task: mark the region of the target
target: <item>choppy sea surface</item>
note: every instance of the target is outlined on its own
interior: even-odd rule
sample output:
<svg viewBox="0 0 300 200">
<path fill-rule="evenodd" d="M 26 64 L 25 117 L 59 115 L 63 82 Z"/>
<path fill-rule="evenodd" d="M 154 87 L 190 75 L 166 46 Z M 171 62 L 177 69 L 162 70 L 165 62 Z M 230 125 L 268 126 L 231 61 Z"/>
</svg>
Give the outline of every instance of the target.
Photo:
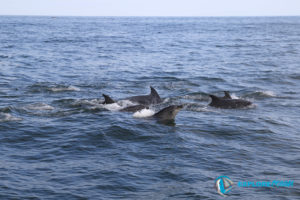
<svg viewBox="0 0 300 200">
<path fill-rule="evenodd" d="M 214 187 L 217 176 L 226 175 L 235 183 L 229 194 L 229 199 L 300 199 L 300 191 L 300 17 L 168 18 L 118 17 L 28 17 L 0 16 L 0 199 L 222 199 Z M 173 124 L 162 124 L 150 118 L 118 111 L 123 105 L 101 106 L 103 92 L 115 99 L 122 99 L 130 96 L 148 94 L 152 85 L 164 100 L 162 104 L 151 106 L 153 112 L 172 104 L 184 104 L 184 109 L 179 112 Z M 223 96 L 223 90 L 229 90 L 234 97 L 252 101 L 255 106 L 245 109 L 219 109 L 208 106 L 210 99 L 208 94 Z M 270 181 L 274 180 L 294 180 L 294 186 L 289 188 L 242 188 L 237 186 L 238 181 Z"/>
</svg>

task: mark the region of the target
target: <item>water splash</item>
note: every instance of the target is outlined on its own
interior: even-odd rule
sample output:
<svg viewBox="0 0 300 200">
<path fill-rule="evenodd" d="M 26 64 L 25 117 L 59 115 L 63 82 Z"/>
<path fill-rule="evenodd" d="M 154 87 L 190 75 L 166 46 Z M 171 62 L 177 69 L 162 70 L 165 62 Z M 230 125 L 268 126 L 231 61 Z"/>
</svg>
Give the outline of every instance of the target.
<svg viewBox="0 0 300 200">
<path fill-rule="evenodd" d="M 155 113 L 153 110 L 145 108 L 146 109 L 143 109 L 134 113 L 133 116 L 133 117 L 138 118 L 144 118 L 149 117 L 154 115 Z"/>
</svg>

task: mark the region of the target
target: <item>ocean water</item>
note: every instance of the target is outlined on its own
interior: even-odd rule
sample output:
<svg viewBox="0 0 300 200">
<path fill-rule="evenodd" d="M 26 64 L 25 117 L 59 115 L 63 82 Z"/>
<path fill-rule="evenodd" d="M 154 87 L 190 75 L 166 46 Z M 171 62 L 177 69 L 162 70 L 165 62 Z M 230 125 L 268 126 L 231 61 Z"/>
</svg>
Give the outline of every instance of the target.
<svg viewBox="0 0 300 200">
<path fill-rule="evenodd" d="M 114 17 L 28 17 L 0 16 L 0 199 L 192 199 L 222 199 L 214 187 L 216 177 L 226 175 L 235 183 L 228 195 L 230 199 L 300 199 L 300 193 L 300 49 L 300 17 L 168 18 Z M 144 113 L 126 113 L 117 111 L 131 102 L 121 101 L 117 104 L 106 106 L 101 105 L 103 92 L 118 100 L 129 96 L 146 94 L 150 91 L 149 86 L 153 86 L 164 100 L 162 104 L 151 106 L 151 110 Z M 248 99 L 255 104 L 251 108 L 226 110 L 209 107 L 209 94 L 223 96 L 223 90 L 228 90 L 236 98 Z M 163 124 L 146 117 L 171 104 L 183 104 L 184 108 L 178 114 L 173 124 Z M 294 186 L 289 188 L 242 188 L 237 186 L 238 181 L 269 181 L 274 180 L 294 180 Z"/>
</svg>

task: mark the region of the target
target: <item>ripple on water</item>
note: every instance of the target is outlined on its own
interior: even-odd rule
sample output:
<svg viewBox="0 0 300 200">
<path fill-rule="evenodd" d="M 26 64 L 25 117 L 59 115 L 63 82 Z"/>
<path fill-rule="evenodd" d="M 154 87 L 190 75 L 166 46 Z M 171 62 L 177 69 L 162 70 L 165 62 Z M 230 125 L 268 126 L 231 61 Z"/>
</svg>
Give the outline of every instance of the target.
<svg viewBox="0 0 300 200">
<path fill-rule="evenodd" d="M 274 93 L 276 92 L 270 91 L 257 91 L 244 95 L 244 97 L 257 98 L 270 98 L 278 96 Z"/>
</svg>

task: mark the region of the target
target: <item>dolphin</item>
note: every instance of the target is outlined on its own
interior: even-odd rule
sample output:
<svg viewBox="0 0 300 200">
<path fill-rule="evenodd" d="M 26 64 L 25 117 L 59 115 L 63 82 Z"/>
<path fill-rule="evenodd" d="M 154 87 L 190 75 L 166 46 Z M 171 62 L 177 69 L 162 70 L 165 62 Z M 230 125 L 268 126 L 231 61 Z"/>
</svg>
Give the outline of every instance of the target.
<svg viewBox="0 0 300 200">
<path fill-rule="evenodd" d="M 177 114 L 183 107 L 183 105 L 172 105 L 165 108 L 164 108 L 153 115 L 153 117 L 160 121 L 174 121 L 175 118 Z M 135 106 L 130 106 L 122 109 L 119 111 L 126 112 L 136 112 L 143 109 L 149 109 L 149 107 L 144 105 L 133 105 Z M 101 104 L 108 104 L 116 102 L 107 95 L 103 94 L 105 101 Z"/>
<path fill-rule="evenodd" d="M 148 105 L 161 103 L 162 101 L 159 95 L 155 89 L 151 86 L 150 85 L 151 93 L 148 95 L 136 96 L 128 97 L 130 98 L 125 98 L 125 100 L 129 100 L 135 103 L 137 103 L 141 105 Z M 103 94 L 103 96 L 105 99 L 105 101 L 101 104 L 108 104 L 115 103 L 115 101 L 107 95 Z"/>
<path fill-rule="evenodd" d="M 150 85 L 151 93 L 149 95 L 135 96 L 127 98 L 126 99 L 136 103 L 138 103 L 142 105 L 146 105 L 157 104 L 161 103 L 162 101 L 159 95 L 155 89 L 151 86 Z"/>
<path fill-rule="evenodd" d="M 246 100 L 238 99 L 224 99 L 222 96 L 221 98 L 214 95 L 208 95 L 210 96 L 212 100 L 210 104 L 209 105 L 213 107 L 220 108 L 228 109 L 243 108 L 248 106 L 252 104 L 252 102 Z"/>
<path fill-rule="evenodd" d="M 177 114 L 183 107 L 183 105 L 170 105 L 172 106 L 167 106 L 169 107 L 164 108 L 152 116 L 155 118 L 160 121 L 173 121 L 175 118 Z"/>
<path fill-rule="evenodd" d="M 144 105 L 132 105 L 134 106 L 130 106 L 122 109 L 119 111 L 126 112 L 135 112 L 141 110 L 145 108 L 149 109 L 150 108 Z M 112 98 L 105 94 L 103 94 L 104 100 L 105 98 L 104 102 L 101 103 L 103 104 L 111 104 L 116 102 L 112 99 Z"/>
</svg>

